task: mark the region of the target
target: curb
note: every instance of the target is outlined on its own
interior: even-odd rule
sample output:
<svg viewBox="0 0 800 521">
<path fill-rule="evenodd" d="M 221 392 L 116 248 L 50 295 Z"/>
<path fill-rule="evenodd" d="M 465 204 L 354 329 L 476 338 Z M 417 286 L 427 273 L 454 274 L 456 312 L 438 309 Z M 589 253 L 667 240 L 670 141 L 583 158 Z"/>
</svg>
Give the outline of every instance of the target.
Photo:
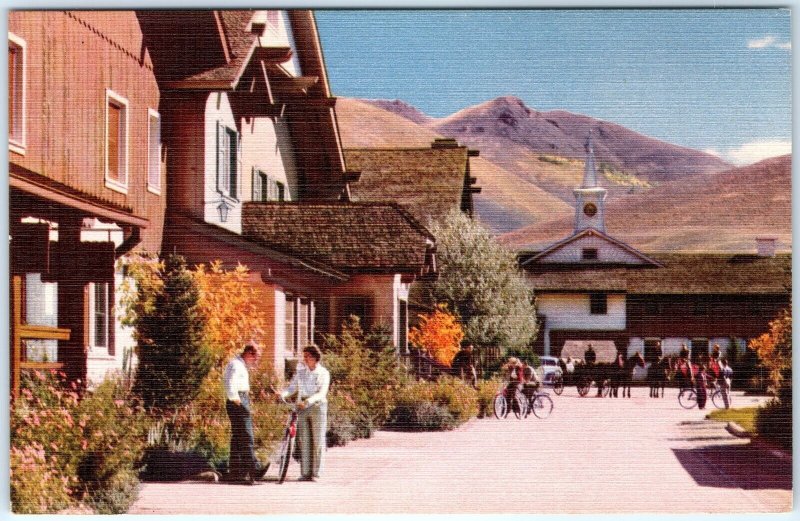
<svg viewBox="0 0 800 521">
<path fill-rule="evenodd" d="M 738 424 L 734 422 L 728 422 L 725 428 L 729 433 L 736 437 L 741 438 L 751 438 L 750 434 Z"/>
</svg>

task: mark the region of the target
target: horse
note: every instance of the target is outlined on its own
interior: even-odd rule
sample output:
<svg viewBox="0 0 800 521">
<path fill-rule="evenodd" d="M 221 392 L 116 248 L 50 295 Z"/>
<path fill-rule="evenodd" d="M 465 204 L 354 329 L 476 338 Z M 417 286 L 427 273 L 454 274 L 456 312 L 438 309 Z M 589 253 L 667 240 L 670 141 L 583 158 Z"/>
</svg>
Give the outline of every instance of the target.
<svg viewBox="0 0 800 521">
<path fill-rule="evenodd" d="M 669 380 L 672 368 L 671 365 L 671 359 L 667 357 L 663 357 L 653 362 L 649 366 L 647 373 L 647 380 L 649 384 L 651 398 L 659 398 L 659 387 L 661 391 L 661 397 L 663 399 L 666 385 Z"/>
<path fill-rule="evenodd" d="M 643 367 L 645 366 L 644 358 L 642 357 L 641 353 L 637 351 L 637 352 L 626 360 L 619 374 L 619 378 L 622 389 L 622 396 L 626 398 L 626 390 L 627 392 L 627 397 L 631 398 L 631 390 L 633 378 L 633 374 L 636 366 Z M 616 391 L 614 395 L 616 398 Z"/>
</svg>

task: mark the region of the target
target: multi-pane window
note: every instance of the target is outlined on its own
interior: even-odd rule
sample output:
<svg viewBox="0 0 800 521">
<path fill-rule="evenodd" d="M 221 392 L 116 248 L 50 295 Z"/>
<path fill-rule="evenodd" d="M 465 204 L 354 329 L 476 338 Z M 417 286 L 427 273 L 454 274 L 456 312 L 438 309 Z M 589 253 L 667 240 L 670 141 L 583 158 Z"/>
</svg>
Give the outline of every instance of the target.
<svg viewBox="0 0 800 521">
<path fill-rule="evenodd" d="M 269 179 L 266 173 L 258 169 L 254 169 L 253 174 L 252 186 L 253 186 L 252 200 L 258 202 L 265 202 L 269 200 Z"/>
<path fill-rule="evenodd" d="M 26 273 L 24 283 L 24 303 L 25 309 L 24 324 L 31 325 L 53 327 L 58 327 L 58 284 L 53 282 L 44 282 L 40 273 Z M 24 360 L 34 362 L 57 362 L 58 347 L 57 340 L 45 339 L 28 339 L 25 343 L 25 348 L 23 352 Z"/>
<path fill-rule="evenodd" d="M 298 314 L 297 329 L 298 347 L 303 348 L 308 345 L 310 340 L 309 337 L 310 325 L 309 300 L 301 299 L 298 304 Z"/>
<path fill-rule="evenodd" d="M 110 326 L 109 283 L 90 283 L 90 344 L 93 349 L 101 349 L 108 350 L 110 346 L 109 330 Z"/>
<path fill-rule="evenodd" d="M 591 293 L 590 296 L 590 313 L 594 315 L 607 314 L 607 295 L 604 293 Z"/>
<path fill-rule="evenodd" d="M 151 109 L 148 109 L 148 189 L 155 193 L 160 193 L 161 187 L 161 124 L 160 115 Z"/>
<path fill-rule="evenodd" d="M 128 106 L 127 100 L 111 91 L 107 91 L 106 104 L 106 185 L 112 189 L 127 190 L 128 122 L 127 112 Z"/>
<path fill-rule="evenodd" d="M 239 134 L 236 130 L 230 128 L 218 122 L 217 127 L 217 190 L 222 194 L 234 199 L 239 199 L 239 163 L 241 154 L 240 149 L 241 144 Z"/>
<path fill-rule="evenodd" d="M 8 113 L 9 146 L 12 151 L 23 153 L 25 145 L 25 60 L 25 41 L 16 36 L 9 33 L 8 60 L 8 94 L 9 98 Z"/>
</svg>

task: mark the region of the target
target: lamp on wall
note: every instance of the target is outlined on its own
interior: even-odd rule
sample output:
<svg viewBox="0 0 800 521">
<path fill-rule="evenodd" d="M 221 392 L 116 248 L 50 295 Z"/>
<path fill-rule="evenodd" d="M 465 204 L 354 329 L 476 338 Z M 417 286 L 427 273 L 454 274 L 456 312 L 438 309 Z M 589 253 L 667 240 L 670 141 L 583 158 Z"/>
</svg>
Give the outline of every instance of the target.
<svg viewBox="0 0 800 521">
<path fill-rule="evenodd" d="M 223 199 L 217 207 L 219 214 L 220 218 L 220 222 L 226 222 L 227 220 L 229 211 L 231 208 Z"/>
</svg>

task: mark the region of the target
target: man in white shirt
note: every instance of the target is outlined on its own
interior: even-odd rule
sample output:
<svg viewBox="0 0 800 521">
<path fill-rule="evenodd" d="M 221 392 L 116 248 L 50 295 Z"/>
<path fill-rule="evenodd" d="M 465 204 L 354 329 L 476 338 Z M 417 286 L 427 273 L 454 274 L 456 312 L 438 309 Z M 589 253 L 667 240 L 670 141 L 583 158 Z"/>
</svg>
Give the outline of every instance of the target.
<svg viewBox="0 0 800 521">
<path fill-rule="evenodd" d="M 266 469 L 261 469 L 255 456 L 254 447 L 254 437 L 249 394 L 249 367 L 254 366 L 258 358 L 258 352 L 254 345 L 247 345 L 239 356 L 232 359 L 227 366 L 224 373 L 224 389 L 226 397 L 226 409 L 231 425 L 230 453 L 227 478 L 232 481 L 244 482 L 251 484 L 262 476 Z"/>
<path fill-rule="evenodd" d="M 320 476 L 323 465 L 323 458 L 326 448 L 327 414 L 327 395 L 330 382 L 330 372 L 319 363 L 322 357 L 321 352 L 317 346 L 312 344 L 303 349 L 303 363 L 298 364 L 296 373 L 287 389 L 280 393 L 283 400 L 292 395 L 297 394 L 296 399 L 299 411 L 298 420 L 298 435 L 301 447 L 301 480 L 312 481 Z"/>
</svg>

